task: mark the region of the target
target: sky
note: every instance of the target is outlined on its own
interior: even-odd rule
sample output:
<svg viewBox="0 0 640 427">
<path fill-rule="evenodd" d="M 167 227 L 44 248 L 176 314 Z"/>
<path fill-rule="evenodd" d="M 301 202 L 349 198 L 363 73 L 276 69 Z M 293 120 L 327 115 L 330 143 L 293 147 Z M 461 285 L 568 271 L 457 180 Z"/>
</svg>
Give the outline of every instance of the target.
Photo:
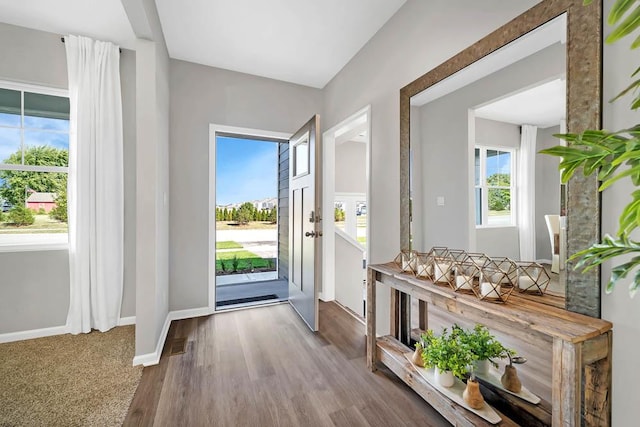
<svg viewBox="0 0 640 427">
<path fill-rule="evenodd" d="M 24 142 L 25 146 L 33 146 L 46 145 L 68 150 L 69 144 L 69 139 L 68 135 L 69 127 L 69 121 L 57 119 L 25 116 Z M 8 114 L 0 113 L 0 161 L 4 160 L 14 153 L 20 150 L 21 145 L 20 122 L 20 115 Z"/>
<path fill-rule="evenodd" d="M 277 197 L 277 184 L 278 144 L 270 141 L 262 141 L 228 137 L 216 137 L 216 205 L 224 205 L 268 198 Z"/>
</svg>

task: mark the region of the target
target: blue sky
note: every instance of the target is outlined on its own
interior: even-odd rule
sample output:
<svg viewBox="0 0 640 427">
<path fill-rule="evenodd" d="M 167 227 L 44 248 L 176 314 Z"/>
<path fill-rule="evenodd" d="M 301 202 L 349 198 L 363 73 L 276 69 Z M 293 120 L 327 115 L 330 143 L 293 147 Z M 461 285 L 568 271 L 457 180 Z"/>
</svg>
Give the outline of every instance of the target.
<svg viewBox="0 0 640 427">
<path fill-rule="evenodd" d="M 24 140 L 25 146 L 32 146 L 47 145 L 62 149 L 68 149 L 69 143 L 68 133 L 69 129 L 69 121 L 65 120 L 25 116 L 25 123 Z M 20 125 L 20 115 L 0 113 L 0 162 L 19 150 L 21 146 Z"/>
<path fill-rule="evenodd" d="M 278 144 L 274 142 L 227 137 L 216 137 L 216 205 L 223 205 L 267 198 L 276 197 L 277 191 L 277 184 Z"/>
</svg>

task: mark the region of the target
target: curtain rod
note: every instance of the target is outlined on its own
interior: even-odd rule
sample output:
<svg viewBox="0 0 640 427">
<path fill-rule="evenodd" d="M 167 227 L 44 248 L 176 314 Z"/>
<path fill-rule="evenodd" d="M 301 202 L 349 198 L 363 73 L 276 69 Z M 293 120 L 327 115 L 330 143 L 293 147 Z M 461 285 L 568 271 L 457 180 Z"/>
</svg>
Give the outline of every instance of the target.
<svg viewBox="0 0 640 427">
<path fill-rule="evenodd" d="M 62 43 L 65 43 L 65 37 L 63 36 L 60 38 Z M 122 49 L 120 48 L 119 47 L 119 52 L 122 53 Z"/>
</svg>

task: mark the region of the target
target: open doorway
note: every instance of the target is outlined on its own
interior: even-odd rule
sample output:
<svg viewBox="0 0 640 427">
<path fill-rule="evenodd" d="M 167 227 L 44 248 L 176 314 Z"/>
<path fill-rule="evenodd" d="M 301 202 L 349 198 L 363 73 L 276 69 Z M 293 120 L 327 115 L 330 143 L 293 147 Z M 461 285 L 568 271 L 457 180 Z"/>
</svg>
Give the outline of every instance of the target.
<svg viewBox="0 0 640 427">
<path fill-rule="evenodd" d="M 288 229 L 287 215 L 281 214 L 288 209 L 288 186 L 282 183 L 288 182 L 288 166 L 285 171 L 281 166 L 283 153 L 288 153 L 288 141 L 278 134 L 241 129 L 217 127 L 212 133 L 212 142 L 210 163 L 212 200 L 214 205 L 210 209 L 210 303 L 216 311 L 253 305 L 284 301 L 288 299 L 288 278 L 280 264 L 287 264 L 286 254 L 288 242 L 281 234 L 283 229 Z"/>
<path fill-rule="evenodd" d="M 323 135 L 324 148 L 323 152 L 324 170 L 323 180 L 324 202 L 323 208 L 324 218 L 324 237 L 323 256 L 324 272 L 321 298 L 325 301 L 335 300 L 353 313 L 360 317 L 364 317 L 366 310 L 366 294 L 365 290 L 366 266 L 369 255 L 369 210 L 370 180 L 369 176 L 370 164 L 370 107 L 368 106 L 327 131 Z"/>
</svg>

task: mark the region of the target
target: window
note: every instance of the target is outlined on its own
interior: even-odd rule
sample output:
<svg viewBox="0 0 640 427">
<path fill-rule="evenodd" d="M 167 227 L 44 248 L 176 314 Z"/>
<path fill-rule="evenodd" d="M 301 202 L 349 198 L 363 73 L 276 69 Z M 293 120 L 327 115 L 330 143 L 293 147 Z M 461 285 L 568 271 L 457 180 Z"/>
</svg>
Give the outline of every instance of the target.
<svg viewBox="0 0 640 427">
<path fill-rule="evenodd" d="M 69 100 L 66 91 L 0 82 L 0 249 L 18 246 L 50 245 L 54 246 L 67 243 L 67 190 L 69 131 Z"/>
<path fill-rule="evenodd" d="M 477 226 L 511 226 L 515 224 L 514 218 L 515 194 L 515 182 L 514 169 L 515 153 L 513 149 L 502 148 L 498 149 L 478 146 L 475 149 L 474 175 L 475 185 L 475 214 Z"/>
</svg>

